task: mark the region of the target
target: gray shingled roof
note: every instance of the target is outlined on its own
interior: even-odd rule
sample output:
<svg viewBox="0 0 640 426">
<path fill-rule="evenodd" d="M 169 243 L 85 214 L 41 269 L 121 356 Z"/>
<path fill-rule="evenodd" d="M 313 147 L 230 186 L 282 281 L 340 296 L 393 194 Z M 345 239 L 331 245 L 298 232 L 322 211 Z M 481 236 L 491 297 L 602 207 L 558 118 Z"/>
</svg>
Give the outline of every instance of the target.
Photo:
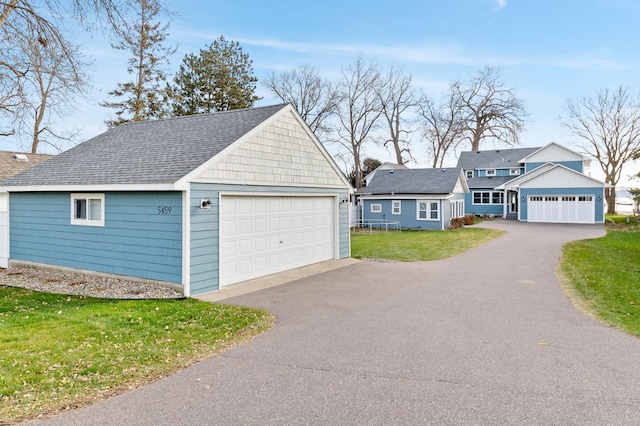
<svg viewBox="0 0 640 426">
<path fill-rule="evenodd" d="M 52 157 L 53 155 L 45 154 L 18 153 L 14 152 L 0 151 L 0 181 L 15 175 L 24 171 Z M 22 158 L 26 158 L 26 160 L 20 159 Z M 20 158 L 16 157 L 20 155 Z"/>
<path fill-rule="evenodd" d="M 519 176 L 493 176 L 491 177 L 476 177 L 467 179 L 467 183 L 470 189 L 488 188 L 492 189 L 509 181 Z"/>
<path fill-rule="evenodd" d="M 454 191 L 461 169 L 457 168 L 440 168 L 436 169 L 410 169 L 378 170 L 368 186 L 360 189 L 357 193 L 366 194 L 389 194 L 393 193 L 398 194 L 448 194 Z"/>
<path fill-rule="evenodd" d="M 170 119 L 126 124 L 118 126 L 42 163 L 0 183 L 6 186 L 44 185 L 144 184 L 174 183 L 210 159 L 264 121 L 286 107 L 287 103 L 271 106 L 188 116 Z"/>
<path fill-rule="evenodd" d="M 518 162 L 525 157 L 540 149 L 540 147 L 529 147 L 527 148 L 499 149 L 495 150 L 475 151 L 469 151 L 461 152 L 458 161 L 457 166 L 466 170 L 475 169 L 496 168 L 517 167 L 521 164 Z"/>
</svg>

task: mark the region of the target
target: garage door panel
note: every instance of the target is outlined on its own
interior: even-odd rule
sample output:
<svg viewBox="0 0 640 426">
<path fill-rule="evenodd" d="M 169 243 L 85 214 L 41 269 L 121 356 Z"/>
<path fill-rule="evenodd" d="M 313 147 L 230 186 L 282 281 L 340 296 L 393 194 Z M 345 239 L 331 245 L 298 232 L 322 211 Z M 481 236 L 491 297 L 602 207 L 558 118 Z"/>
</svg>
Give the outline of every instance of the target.
<svg viewBox="0 0 640 426">
<path fill-rule="evenodd" d="M 334 209 L 335 199 L 331 197 L 288 197 L 276 196 L 270 197 L 221 196 L 220 239 L 221 286 L 333 258 L 334 254 Z"/>
<path fill-rule="evenodd" d="M 572 223 L 595 223 L 595 205 L 593 196 L 579 196 L 567 195 L 565 196 L 529 196 L 527 207 L 527 220 L 530 222 Z"/>
</svg>

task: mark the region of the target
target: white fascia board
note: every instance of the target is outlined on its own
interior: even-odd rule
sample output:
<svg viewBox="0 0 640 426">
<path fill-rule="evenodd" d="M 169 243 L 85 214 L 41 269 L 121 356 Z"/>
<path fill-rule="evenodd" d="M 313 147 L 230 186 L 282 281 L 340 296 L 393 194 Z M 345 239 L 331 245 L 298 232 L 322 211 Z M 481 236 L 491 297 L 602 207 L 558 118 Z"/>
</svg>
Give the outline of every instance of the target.
<svg viewBox="0 0 640 426">
<path fill-rule="evenodd" d="M 461 182 L 465 193 L 469 193 L 470 191 L 466 177 L 463 169 L 461 169 L 459 173 L 459 174 L 458 180 Z"/>
<path fill-rule="evenodd" d="M 253 181 L 246 181 L 230 179 L 218 179 L 196 178 L 189 183 L 223 184 L 228 185 L 254 186 L 260 185 Z M 295 183 L 283 183 L 269 182 L 267 186 L 280 187 L 300 187 L 309 188 L 328 189 L 345 191 L 348 189 L 341 185 L 314 185 Z"/>
<path fill-rule="evenodd" d="M 80 185 L 36 185 L 14 186 L 8 186 L 0 187 L 0 191 L 13 192 L 109 192 L 120 191 L 124 192 L 141 191 L 174 191 L 179 190 L 174 183 L 161 183 L 159 184 L 102 184 Z"/>
</svg>

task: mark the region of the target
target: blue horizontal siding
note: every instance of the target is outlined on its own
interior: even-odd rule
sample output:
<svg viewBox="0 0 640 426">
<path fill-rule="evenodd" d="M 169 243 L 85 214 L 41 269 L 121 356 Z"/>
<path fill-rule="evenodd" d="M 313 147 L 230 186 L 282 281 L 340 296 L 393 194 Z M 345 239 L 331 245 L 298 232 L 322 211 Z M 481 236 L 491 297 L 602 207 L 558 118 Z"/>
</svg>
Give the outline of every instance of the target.
<svg viewBox="0 0 640 426">
<path fill-rule="evenodd" d="M 482 215 L 496 215 L 503 216 L 504 206 L 501 204 L 473 204 L 473 192 L 465 193 L 465 214 Z M 474 191 L 477 192 L 487 192 L 488 190 L 482 191 Z"/>
<path fill-rule="evenodd" d="M 553 164 L 560 164 L 570 169 L 583 173 L 583 161 L 554 161 Z M 532 162 L 530 163 L 526 163 L 525 166 L 526 172 L 528 172 L 547 163 L 548 162 Z"/>
<path fill-rule="evenodd" d="M 392 200 L 383 199 L 383 200 L 368 199 L 363 201 L 363 217 L 364 221 L 371 220 L 373 224 L 376 221 L 399 221 L 401 229 L 415 229 L 438 230 L 443 229 L 442 221 L 443 213 L 441 200 L 437 200 L 440 204 L 440 220 L 417 220 L 417 205 L 416 199 L 401 199 L 401 214 L 397 215 L 392 214 Z M 380 204 L 382 209 L 381 213 L 375 213 L 371 212 L 371 204 Z M 430 198 L 426 197 L 421 199 L 427 200 Z M 444 228 L 445 230 L 448 226 L 447 224 Z"/>
<path fill-rule="evenodd" d="M 71 225 L 71 195 L 67 192 L 49 193 L 11 193 L 10 238 L 11 259 L 27 261 L 176 283 L 182 283 L 182 213 L 181 192 L 105 192 L 105 223 L 103 227 Z M 171 207 L 171 214 L 165 215 L 158 214 L 158 207 Z"/>
</svg>

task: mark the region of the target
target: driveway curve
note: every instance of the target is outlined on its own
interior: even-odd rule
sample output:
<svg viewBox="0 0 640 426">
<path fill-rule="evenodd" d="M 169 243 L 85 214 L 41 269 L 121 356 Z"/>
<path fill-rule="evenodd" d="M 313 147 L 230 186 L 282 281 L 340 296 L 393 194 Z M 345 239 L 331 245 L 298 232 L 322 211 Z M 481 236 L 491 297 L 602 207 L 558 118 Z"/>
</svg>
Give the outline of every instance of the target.
<svg viewBox="0 0 640 426">
<path fill-rule="evenodd" d="M 563 294 L 554 274 L 564 242 L 604 236 L 603 226 L 540 224 L 494 221 L 480 225 L 507 230 L 505 235 L 457 257 L 438 261 L 413 263 L 367 261 L 269 289 L 226 300 L 230 303 L 264 308 L 277 315 L 277 327 L 247 344 L 212 358 L 158 382 L 95 405 L 36 423 L 66 425 L 238 425 L 245 424 L 346 425 L 433 424 L 442 425 L 489 424 L 640 425 L 640 340 L 603 325 L 576 310 Z"/>
</svg>

